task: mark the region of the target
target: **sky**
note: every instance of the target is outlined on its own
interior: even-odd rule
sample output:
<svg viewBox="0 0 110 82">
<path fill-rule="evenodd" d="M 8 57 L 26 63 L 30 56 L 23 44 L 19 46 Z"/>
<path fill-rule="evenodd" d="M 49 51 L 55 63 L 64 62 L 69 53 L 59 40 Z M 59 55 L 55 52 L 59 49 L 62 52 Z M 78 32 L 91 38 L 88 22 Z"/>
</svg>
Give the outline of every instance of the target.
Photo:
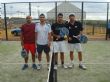
<svg viewBox="0 0 110 82">
<path fill-rule="evenodd" d="M 86 20 L 87 19 L 95 20 L 93 19 L 102 20 L 106 20 L 106 13 L 103 12 L 106 12 L 106 4 L 104 3 L 99 3 L 101 4 L 95 3 L 96 4 L 92 3 L 85 3 L 84 7 L 84 11 L 88 12 L 87 13 L 86 16 Z M 7 4 L 7 12 L 9 12 L 9 15 L 6 16 L 14 15 L 12 16 L 14 16 L 18 15 L 16 16 L 21 15 L 19 16 L 23 15 L 21 16 L 29 15 L 27 14 L 22 12 L 27 12 L 28 14 L 28 6 L 25 4 L 20 5 L 20 8 L 19 5 L 15 4 L 13 5 L 9 4 L 8 6 Z M 42 6 L 42 3 L 38 9 L 38 7 L 37 5 L 39 4 L 32 4 L 32 8 L 33 16 L 37 16 L 36 17 L 38 16 L 38 11 L 39 9 L 39 13 L 40 12 L 44 13 L 52 9 L 53 8 L 54 8 L 53 4 L 48 4 L 50 5 L 46 4 Z M 66 1 L 64 0 L 0 0 L 0 3 L 4 3 L 15 2 L 40 2 L 38 1 L 43 2 L 46 1 L 44 2 L 53 1 Z M 93 1 L 98 2 L 110 2 L 110 0 L 65 0 L 68 1 L 92 1 L 95 2 Z M 74 3 L 74 5 L 80 8 L 81 5 L 77 4 Z M 20 10 L 21 14 L 19 12 Z M 93 12 L 95 13 L 92 13 Z M 98 12 L 100 13 L 97 13 Z M 14 14 L 11 14 L 12 13 Z"/>
</svg>

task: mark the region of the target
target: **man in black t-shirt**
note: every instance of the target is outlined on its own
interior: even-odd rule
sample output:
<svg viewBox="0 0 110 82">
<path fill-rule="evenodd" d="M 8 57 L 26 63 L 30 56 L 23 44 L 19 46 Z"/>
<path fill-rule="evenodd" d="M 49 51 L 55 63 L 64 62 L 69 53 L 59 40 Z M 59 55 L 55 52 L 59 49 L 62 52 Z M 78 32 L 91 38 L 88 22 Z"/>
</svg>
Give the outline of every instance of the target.
<svg viewBox="0 0 110 82">
<path fill-rule="evenodd" d="M 60 33 L 62 28 L 68 28 L 65 26 L 67 25 L 63 23 L 63 14 L 61 13 L 58 14 L 58 19 L 56 23 L 52 24 L 51 28 L 52 26 L 53 43 L 53 51 L 55 55 L 55 64 L 54 68 L 57 69 L 58 57 L 58 53 L 60 53 L 60 57 L 62 66 L 63 68 L 67 68 L 66 64 L 65 66 L 64 63 L 64 52 L 66 52 L 67 48 L 66 49 L 67 45 L 66 46 L 67 42 L 65 39 L 65 37 L 61 37 Z"/>
<path fill-rule="evenodd" d="M 82 49 L 81 44 L 79 39 L 80 35 L 81 33 L 82 35 L 83 28 L 81 23 L 75 20 L 75 15 L 74 14 L 70 14 L 69 17 L 70 20 L 68 24 L 67 25 L 69 30 L 68 43 L 70 51 L 70 56 L 71 62 L 69 66 L 71 69 L 74 65 L 74 61 L 73 63 L 74 56 L 73 54 L 74 52 L 75 49 L 78 53 L 79 63 L 79 68 L 84 69 L 85 71 L 86 68 L 82 62 Z"/>
</svg>

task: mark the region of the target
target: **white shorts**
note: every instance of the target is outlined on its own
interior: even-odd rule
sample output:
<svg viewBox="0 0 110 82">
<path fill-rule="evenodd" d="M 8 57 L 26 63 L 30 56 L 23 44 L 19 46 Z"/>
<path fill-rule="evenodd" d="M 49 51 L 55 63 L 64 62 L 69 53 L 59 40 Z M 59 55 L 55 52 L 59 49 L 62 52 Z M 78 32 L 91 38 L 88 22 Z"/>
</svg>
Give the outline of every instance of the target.
<svg viewBox="0 0 110 82">
<path fill-rule="evenodd" d="M 68 43 L 69 50 L 72 51 L 76 50 L 78 52 L 82 52 L 82 48 L 80 43 L 76 43 L 72 44 L 73 43 Z"/>
<path fill-rule="evenodd" d="M 63 52 L 67 52 L 68 51 L 67 48 L 68 50 L 68 45 L 67 41 L 54 41 L 53 44 L 53 51 L 54 53 Z"/>
</svg>

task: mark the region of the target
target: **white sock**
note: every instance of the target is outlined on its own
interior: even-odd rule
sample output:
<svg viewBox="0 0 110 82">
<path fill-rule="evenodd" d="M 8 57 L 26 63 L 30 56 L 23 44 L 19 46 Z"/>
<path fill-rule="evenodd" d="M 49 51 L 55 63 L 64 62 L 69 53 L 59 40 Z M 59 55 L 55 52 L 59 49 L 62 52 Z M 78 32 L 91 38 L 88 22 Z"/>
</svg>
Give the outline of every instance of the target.
<svg viewBox="0 0 110 82">
<path fill-rule="evenodd" d="M 82 65 L 83 64 L 82 61 L 79 61 L 79 64 Z"/>
<path fill-rule="evenodd" d="M 71 60 L 71 63 L 74 64 L 74 60 Z"/>
</svg>

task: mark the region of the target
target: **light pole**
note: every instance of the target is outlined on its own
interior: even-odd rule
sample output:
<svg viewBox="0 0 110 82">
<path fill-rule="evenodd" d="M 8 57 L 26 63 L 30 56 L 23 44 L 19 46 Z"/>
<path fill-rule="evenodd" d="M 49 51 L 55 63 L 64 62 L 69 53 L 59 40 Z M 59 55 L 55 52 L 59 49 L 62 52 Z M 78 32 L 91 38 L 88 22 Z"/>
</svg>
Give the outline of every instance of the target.
<svg viewBox="0 0 110 82">
<path fill-rule="evenodd" d="M 10 11 L 11 9 L 10 14 L 12 17 L 13 13 L 13 6 L 10 6 Z"/>
<path fill-rule="evenodd" d="M 39 7 L 41 6 L 37 6 L 37 9 L 38 17 L 39 19 L 40 12 Z"/>
</svg>

